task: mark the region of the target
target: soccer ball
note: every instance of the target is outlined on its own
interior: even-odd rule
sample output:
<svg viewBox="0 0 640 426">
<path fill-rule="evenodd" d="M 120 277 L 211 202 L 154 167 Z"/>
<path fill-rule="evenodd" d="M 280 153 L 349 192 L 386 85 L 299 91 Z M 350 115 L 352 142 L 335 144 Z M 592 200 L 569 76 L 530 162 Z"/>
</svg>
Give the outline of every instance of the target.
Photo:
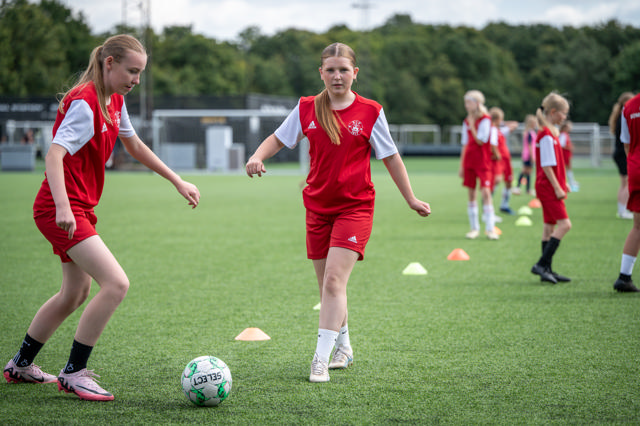
<svg viewBox="0 0 640 426">
<path fill-rule="evenodd" d="M 192 402 L 199 406 L 216 406 L 226 399 L 230 392 L 232 385 L 232 379 L 230 371 L 227 365 L 221 360 L 213 356 L 201 356 L 190 361 L 185 368 L 181 377 L 182 387 L 186 397 Z"/>
</svg>

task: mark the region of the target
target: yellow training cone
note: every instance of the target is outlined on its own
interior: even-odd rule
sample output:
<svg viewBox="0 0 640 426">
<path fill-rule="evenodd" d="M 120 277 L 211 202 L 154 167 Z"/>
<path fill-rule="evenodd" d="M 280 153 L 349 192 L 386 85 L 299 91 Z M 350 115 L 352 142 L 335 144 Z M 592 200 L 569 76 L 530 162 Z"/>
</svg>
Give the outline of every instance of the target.
<svg viewBox="0 0 640 426">
<path fill-rule="evenodd" d="M 321 303 L 316 304 L 313 308 L 313 310 L 320 310 L 321 306 Z"/>
<path fill-rule="evenodd" d="M 456 249 L 455 249 L 448 255 L 447 259 L 450 260 L 468 260 L 470 259 L 469 255 L 462 249 L 458 248 Z"/>
<path fill-rule="evenodd" d="M 531 208 L 527 206 L 523 206 L 519 209 L 518 209 L 517 213 L 522 216 L 523 215 L 529 216 L 533 213 Z"/>
<path fill-rule="evenodd" d="M 532 222 L 530 218 L 527 216 L 521 216 L 516 220 L 515 225 L 518 226 L 532 226 Z"/>
<path fill-rule="evenodd" d="M 270 338 L 268 335 L 258 328 L 251 327 L 244 330 L 237 336 L 236 336 L 235 340 L 248 341 L 256 341 L 269 340 Z"/>
<path fill-rule="evenodd" d="M 427 271 L 420 263 L 416 262 L 412 262 L 404 269 L 402 273 L 405 275 L 426 275 Z"/>
</svg>

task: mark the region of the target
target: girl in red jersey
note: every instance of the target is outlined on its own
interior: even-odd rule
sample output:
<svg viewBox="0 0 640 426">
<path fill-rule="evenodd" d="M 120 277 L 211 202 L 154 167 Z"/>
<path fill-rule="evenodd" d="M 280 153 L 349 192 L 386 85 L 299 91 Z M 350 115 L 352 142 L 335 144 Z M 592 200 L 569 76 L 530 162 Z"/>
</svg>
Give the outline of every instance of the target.
<svg viewBox="0 0 640 426">
<path fill-rule="evenodd" d="M 624 244 L 619 277 L 614 284 L 614 289 L 620 292 L 636 292 L 640 291 L 633 283 L 631 277 L 634 265 L 640 249 L 640 95 L 636 95 L 625 103 L 622 111 L 620 139 L 624 145 L 627 158 L 629 197 L 626 208 L 633 213 L 633 226 L 629 232 Z"/>
<path fill-rule="evenodd" d="M 275 132 L 264 140 L 247 162 L 246 171 L 249 177 L 267 172 L 263 161 L 273 156 L 284 147 L 294 148 L 305 135 L 309 141 L 310 168 L 303 194 L 306 211 L 307 255 L 313 262 L 319 287 L 321 303 L 317 346 L 311 365 L 310 382 L 329 382 L 328 368 L 346 368 L 353 363 L 353 355 L 347 326 L 347 282 L 356 262 L 363 259 L 365 247 L 371 233 L 375 194 L 371 180 L 370 159 L 372 146 L 378 159 L 382 159 L 390 174 L 410 208 L 423 217 L 431 213 L 429 204 L 419 200 L 414 196 L 405 167 L 390 134 L 384 113 L 380 105 L 353 92 L 351 88 L 359 70 L 356 66 L 355 55 L 350 46 L 335 42 L 324 49 L 321 56 L 320 76 L 326 87 L 319 95 L 300 98 L 299 103 Z"/>
<path fill-rule="evenodd" d="M 59 390 L 74 393 L 84 400 L 114 400 L 113 395 L 100 387 L 93 378 L 96 374 L 85 368 L 91 352 L 108 321 L 127 293 L 129 281 L 124 271 L 97 233 L 95 227 L 97 220 L 94 211 L 102 193 L 105 174 L 105 166 L 118 136 L 132 157 L 170 181 L 194 209 L 198 205 L 200 194 L 195 186 L 183 180 L 166 166 L 139 138 L 132 127 L 123 97 L 137 84 L 146 65 L 147 55 L 144 48 L 137 39 L 126 35 L 118 35 L 109 38 L 92 52 L 89 65 L 75 86 L 64 95 L 60 103 L 53 131 L 53 141 L 45 159 L 46 174 L 34 204 L 34 219 L 39 229 L 52 245 L 54 253 L 60 256 L 63 276 L 61 289 L 39 309 L 29 327 L 21 348 L 4 369 L 4 376 L 8 382 L 58 383 Z M 57 377 L 43 371 L 32 362 L 38 352 L 67 317 L 83 304 L 89 294 L 93 278 L 101 288 L 86 307 L 81 315 L 67 364 Z"/>
<path fill-rule="evenodd" d="M 490 141 L 493 146 L 497 146 L 497 150 L 492 157 L 492 172 L 493 178 L 492 193 L 503 180 L 505 186 L 502 192 L 500 207 L 500 211 L 511 215 L 515 214 L 509 205 L 510 198 L 512 190 L 513 172 L 511 162 L 511 155 L 507 143 L 507 137 L 519 124 L 515 121 L 504 121 L 504 113 L 500 107 L 492 107 L 489 111 L 492 123 Z"/>
<path fill-rule="evenodd" d="M 567 120 L 561 125 L 560 130 L 559 141 L 562 148 L 565 167 L 569 188 L 571 192 L 579 192 L 579 183 L 575 179 L 572 168 L 572 158 L 574 147 L 571 140 L 570 133 L 572 129 L 572 121 Z"/>
<path fill-rule="evenodd" d="M 559 140 L 559 132 L 556 126 L 561 125 L 566 119 L 569 109 L 568 101 L 559 94 L 552 92 L 543 99 L 541 107 L 537 110 L 536 115 L 541 129 L 537 135 L 536 148 L 536 194 L 542 205 L 543 217 L 544 221 L 542 239 L 542 256 L 532 268 L 531 272 L 540 276 L 541 280 L 553 283 L 570 281 L 570 279 L 554 272 L 552 268 L 552 259 L 562 239 L 571 228 L 571 223 L 564 202 L 568 191 L 562 151 Z"/>
<path fill-rule="evenodd" d="M 463 180 L 463 186 L 468 187 L 468 214 L 471 230 L 466 234 L 466 238 L 473 239 L 479 237 L 479 220 L 476 189 L 477 181 L 479 181 L 483 206 L 483 217 L 485 224 L 487 237 L 492 240 L 497 240 L 499 237 L 494 228 L 495 217 L 491 194 L 493 181 L 492 176 L 492 152 L 498 148 L 490 144 L 491 119 L 486 108 L 484 95 L 478 90 L 469 90 L 464 97 L 464 103 L 468 116 L 463 120 L 461 161 L 459 175 Z"/>
<path fill-rule="evenodd" d="M 624 219 L 633 219 L 633 214 L 627 210 L 627 204 L 629 196 L 627 162 L 627 158 L 624 146 L 620 138 L 621 134 L 622 109 L 627 101 L 634 97 L 634 93 L 630 92 L 623 92 L 619 97 L 617 101 L 613 106 L 608 122 L 610 131 L 615 138 L 614 147 L 614 151 L 612 156 L 618 170 L 620 178 L 620 185 L 617 194 L 617 217 Z"/>
</svg>

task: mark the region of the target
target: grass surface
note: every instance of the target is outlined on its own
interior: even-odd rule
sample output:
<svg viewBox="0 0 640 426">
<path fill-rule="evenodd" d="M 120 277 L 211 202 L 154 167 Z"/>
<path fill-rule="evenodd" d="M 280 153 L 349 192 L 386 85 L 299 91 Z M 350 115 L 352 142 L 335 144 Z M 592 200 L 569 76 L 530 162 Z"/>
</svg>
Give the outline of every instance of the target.
<svg viewBox="0 0 640 426">
<path fill-rule="evenodd" d="M 377 197 L 373 231 L 364 262 L 357 263 L 348 286 L 351 337 L 356 361 L 350 370 L 332 372 L 330 384 L 309 384 L 309 366 L 316 342 L 318 294 L 312 265 L 305 255 L 304 214 L 300 193 L 301 176 L 275 165 L 264 177 L 251 180 L 245 176 L 185 175 L 202 191 L 201 205 L 192 212 L 167 181 L 148 173 L 109 172 L 100 206 L 96 209 L 99 233 L 130 276 L 131 288 L 94 349 L 89 366 L 102 376 L 99 382 L 117 398 L 111 403 L 90 403 L 57 391 L 56 385 L 0 385 L 0 411 L 3 424 L 421 424 L 639 424 L 640 297 L 634 294 L 617 294 L 611 287 L 618 273 L 623 242 L 632 223 L 615 218 L 616 194 L 619 180 L 613 168 L 574 170 L 582 191 L 570 195 L 567 206 L 574 227 L 561 243 L 553 268 L 573 278 L 573 283 L 549 285 L 528 272 L 540 255 L 541 211 L 535 208 L 532 227 L 515 227 L 515 217 L 503 217 L 501 241 L 467 240 L 466 194 L 456 175 L 457 159 L 407 159 L 415 194 L 430 203 L 434 214 L 426 220 L 408 209 L 380 161 L 373 166 Z M 0 173 L 0 283 L 3 294 L 0 311 L 0 345 L 5 362 L 14 355 L 35 312 L 59 288 L 61 276 L 58 258 L 33 224 L 30 208 L 43 176 L 39 173 Z M 181 392 L 180 374 L 187 362 L 200 355 L 214 355 L 228 363 L 234 379 L 230 397 L 217 408 L 195 408 Z M 35 360 L 44 370 L 54 374 L 65 365 L 81 309 L 60 327 Z M 267 342 L 244 342 L 233 340 L 246 327 L 258 327 L 272 338 Z M 401 272 L 411 262 L 419 262 L 429 271 L 427 276 L 404 276 Z M 463 248 L 472 258 L 465 262 L 447 261 L 447 255 L 455 248 Z M 530 201 L 528 196 L 513 196 L 511 206 L 516 209 Z"/>
</svg>

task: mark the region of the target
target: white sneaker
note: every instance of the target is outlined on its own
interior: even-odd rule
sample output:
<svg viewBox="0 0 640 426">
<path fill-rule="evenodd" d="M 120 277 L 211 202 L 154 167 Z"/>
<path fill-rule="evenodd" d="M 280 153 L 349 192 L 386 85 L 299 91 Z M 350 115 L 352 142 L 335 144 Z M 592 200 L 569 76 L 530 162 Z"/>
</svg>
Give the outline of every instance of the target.
<svg viewBox="0 0 640 426">
<path fill-rule="evenodd" d="M 342 345 L 340 345 L 335 349 L 328 367 L 330 369 L 345 369 L 353 364 L 353 352 L 352 348 L 346 348 Z"/>
<path fill-rule="evenodd" d="M 498 234 L 494 231 L 489 231 L 491 232 L 486 232 L 486 235 L 489 240 L 498 240 L 499 238 L 499 234 Z"/>
<path fill-rule="evenodd" d="M 472 230 L 466 234 L 465 237 L 468 239 L 476 239 L 479 235 L 479 230 Z"/>
<path fill-rule="evenodd" d="M 328 363 L 321 361 L 316 352 L 313 359 L 311 364 L 310 375 L 309 381 L 314 383 L 329 382 L 330 378 L 328 372 Z"/>
<path fill-rule="evenodd" d="M 633 213 L 627 210 L 625 210 L 623 211 L 618 213 L 617 216 L 618 218 L 625 219 L 633 219 L 634 216 Z"/>
<path fill-rule="evenodd" d="M 494 219 L 495 223 L 501 223 L 503 222 L 503 218 L 501 216 L 495 215 L 494 214 Z"/>
</svg>

